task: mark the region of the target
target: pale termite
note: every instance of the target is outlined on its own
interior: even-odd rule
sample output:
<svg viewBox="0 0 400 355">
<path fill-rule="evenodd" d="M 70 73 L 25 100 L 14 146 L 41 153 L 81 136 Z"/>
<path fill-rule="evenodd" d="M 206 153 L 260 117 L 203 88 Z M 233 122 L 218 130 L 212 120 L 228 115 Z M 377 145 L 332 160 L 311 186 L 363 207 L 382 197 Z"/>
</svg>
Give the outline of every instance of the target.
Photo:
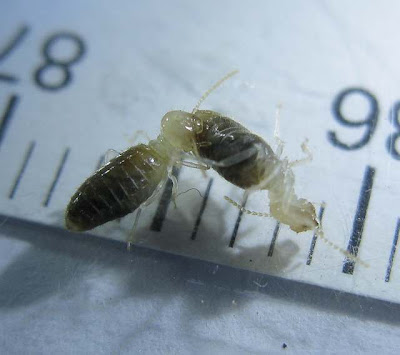
<svg viewBox="0 0 400 355">
<path fill-rule="evenodd" d="M 153 201 L 168 178 L 173 182 L 172 199 L 177 196 L 177 180 L 172 174 L 172 167 L 181 165 L 205 170 L 212 168 L 227 181 L 248 192 L 256 190 L 268 190 L 270 205 L 270 213 L 253 212 L 248 210 L 228 197 L 224 198 L 243 211 L 258 216 L 270 216 L 289 227 L 297 233 L 317 229 L 323 240 L 350 257 L 349 253 L 333 244 L 323 236 L 313 204 L 302 198 L 298 198 L 294 190 L 294 176 L 291 167 L 299 162 L 291 162 L 281 158 L 283 145 L 279 138 L 276 152 L 261 138 L 234 120 L 214 111 L 206 110 L 199 110 L 200 105 L 212 91 L 238 71 L 234 71 L 222 78 L 203 95 L 191 113 L 183 111 L 171 111 L 165 114 L 161 122 L 161 131 L 158 137 L 147 144 L 140 144 L 129 148 L 97 171 L 83 183 L 72 197 L 65 214 L 65 224 L 70 231 L 86 231 L 112 220 L 120 218 L 137 210 L 132 232 L 128 238 L 128 248 L 134 240 L 134 232 L 142 208 Z M 196 161 L 187 161 L 187 156 Z M 304 144 L 303 151 L 309 152 Z"/>
</svg>

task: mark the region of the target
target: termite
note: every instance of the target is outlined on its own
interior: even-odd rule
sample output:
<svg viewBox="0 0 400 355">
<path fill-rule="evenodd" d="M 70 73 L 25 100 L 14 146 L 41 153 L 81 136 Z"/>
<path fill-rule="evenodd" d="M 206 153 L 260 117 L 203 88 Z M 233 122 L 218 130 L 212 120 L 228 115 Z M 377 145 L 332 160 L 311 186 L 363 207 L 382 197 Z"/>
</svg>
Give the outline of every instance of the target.
<svg viewBox="0 0 400 355">
<path fill-rule="evenodd" d="M 177 182 L 171 170 L 176 164 L 204 170 L 211 168 L 228 181 L 248 193 L 257 190 L 268 190 L 270 204 L 270 213 L 249 211 L 225 195 L 226 200 L 246 213 L 258 216 L 271 217 L 288 226 L 296 233 L 319 229 L 321 238 L 336 249 L 340 249 L 346 256 L 354 258 L 350 253 L 336 246 L 323 236 L 314 205 L 305 199 L 297 197 L 294 190 L 294 175 L 291 168 L 302 161 L 289 162 L 286 158 L 282 160 L 283 142 L 275 135 L 278 142 L 278 147 L 275 153 L 268 143 L 236 121 L 217 112 L 199 109 L 203 101 L 226 80 L 239 71 L 233 71 L 222 78 L 203 94 L 191 113 L 183 111 L 171 111 L 165 114 L 161 122 L 161 132 L 158 137 L 147 144 L 139 144 L 128 149 L 99 169 L 81 185 L 72 197 L 65 214 L 65 223 L 68 230 L 75 231 L 86 231 L 108 222 L 122 217 L 137 210 L 132 230 L 127 240 L 128 249 L 134 241 L 134 233 L 142 209 L 154 200 L 167 179 L 171 179 L 173 184 L 172 195 L 173 200 L 177 195 Z M 309 156 L 303 160 L 310 160 L 311 156 L 304 143 L 302 149 Z M 188 155 L 196 162 L 184 160 Z"/>
</svg>

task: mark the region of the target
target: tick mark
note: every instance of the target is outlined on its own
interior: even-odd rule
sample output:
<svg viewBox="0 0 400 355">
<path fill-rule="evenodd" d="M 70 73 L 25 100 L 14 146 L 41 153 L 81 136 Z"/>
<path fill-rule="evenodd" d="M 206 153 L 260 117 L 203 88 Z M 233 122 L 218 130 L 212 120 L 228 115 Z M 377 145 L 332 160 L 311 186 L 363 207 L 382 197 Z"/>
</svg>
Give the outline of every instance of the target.
<svg viewBox="0 0 400 355">
<path fill-rule="evenodd" d="M 272 237 L 271 243 L 269 247 L 268 253 L 268 257 L 272 257 L 277 238 L 279 233 L 280 227 L 280 222 L 277 222 L 273 233 L 273 239 Z"/>
<path fill-rule="evenodd" d="M 396 230 L 395 231 L 394 238 L 390 255 L 387 269 L 385 278 L 385 282 L 389 282 L 390 280 L 391 271 L 395 254 L 397 246 L 398 239 L 400 231 L 400 219 L 398 219 L 397 222 Z"/>
<path fill-rule="evenodd" d="M 7 129 L 13 114 L 15 110 L 15 108 L 18 102 L 19 98 L 17 95 L 13 94 L 9 98 L 6 108 L 1 118 L 0 127 L 0 146 L 3 140 Z"/>
<path fill-rule="evenodd" d="M 21 180 L 33 153 L 35 146 L 35 141 L 31 142 L 26 151 L 24 157 L 23 162 L 20 168 L 9 194 L 9 199 L 13 199 L 17 190 Z"/>
<path fill-rule="evenodd" d="M 367 166 L 365 170 L 363 181 L 360 193 L 359 198 L 357 209 L 353 223 L 353 229 L 351 237 L 348 244 L 347 251 L 351 254 L 356 257 L 358 253 L 359 248 L 361 241 L 364 225 L 373 185 L 373 181 L 375 173 L 375 167 Z M 352 275 L 354 271 L 355 261 L 348 258 L 346 258 L 343 267 L 342 272 L 348 274 Z"/>
<path fill-rule="evenodd" d="M 166 184 L 162 195 L 156 212 L 153 218 L 152 223 L 150 229 L 153 231 L 161 231 L 163 223 L 165 219 L 168 208 L 170 202 L 172 191 L 172 186 L 173 186 L 172 182 L 169 178 Z M 177 179 L 180 172 L 180 168 L 173 167 L 172 173 Z"/>
<path fill-rule="evenodd" d="M 60 177 L 68 157 L 70 152 L 70 148 L 66 148 L 63 155 L 61 159 L 55 175 L 49 190 L 43 203 L 43 207 L 48 207 L 49 204 L 53 193 Z"/>
<path fill-rule="evenodd" d="M 230 240 L 229 247 L 233 248 L 237 235 L 240 224 L 242 218 L 243 212 L 242 208 L 239 212 L 234 228 L 232 235 Z M 247 202 L 248 196 L 246 195 L 241 205 L 244 208 Z"/>
<path fill-rule="evenodd" d="M 211 178 L 208 183 L 202 203 L 198 216 L 196 220 L 194 228 L 191 236 L 191 240 L 195 240 L 201 220 L 203 214 L 206 207 L 207 202 L 212 184 L 213 183 L 213 179 Z"/>
<path fill-rule="evenodd" d="M 308 256 L 307 258 L 306 265 L 310 265 L 312 261 L 314 251 L 318 236 L 317 232 L 315 230 L 313 236 L 311 243 Z M 325 208 L 324 209 L 324 205 L 322 205 L 319 210 L 319 213 L 318 218 L 320 222 L 321 224 L 322 222 L 322 220 Z"/>
</svg>

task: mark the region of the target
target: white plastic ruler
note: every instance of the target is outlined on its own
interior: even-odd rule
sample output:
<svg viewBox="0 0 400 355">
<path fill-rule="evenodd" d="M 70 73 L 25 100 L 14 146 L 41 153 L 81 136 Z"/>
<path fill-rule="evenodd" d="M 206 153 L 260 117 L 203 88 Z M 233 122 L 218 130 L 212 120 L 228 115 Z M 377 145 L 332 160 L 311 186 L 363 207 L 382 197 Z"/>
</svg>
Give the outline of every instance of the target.
<svg viewBox="0 0 400 355">
<path fill-rule="evenodd" d="M 202 106 L 235 118 L 273 144 L 274 112 L 277 104 L 282 104 L 281 137 L 286 143 L 285 154 L 293 160 L 301 158 L 300 144 L 307 138 L 314 157 L 313 163 L 295 169 L 297 194 L 315 203 L 323 221 L 325 235 L 334 243 L 357 254 L 370 268 L 349 261 L 310 233 L 297 234 L 272 219 L 244 216 L 222 198 L 225 194 L 241 202 L 242 192 L 211 171 L 205 178 L 199 171 L 185 168 L 179 172 L 179 188 L 182 192 L 194 187 L 200 191 L 191 190 L 179 196 L 177 210 L 169 202 L 168 183 L 158 202 L 146 209 L 140 223 L 137 240 L 143 246 L 363 295 L 400 302 L 400 274 L 396 248 L 400 226 L 400 212 L 397 207 L 400 199 L 400 100 L 397 34 L 400 29 L 397 16 L 399 6 L 395 1 L 382 4 L 360 1 L 305 4 L 299 1 L 265 3 L 260 1 L 247 8 L 227 2 L 204 2 L 196 8 L 179 1 L 163 2 L 152 1 L 139 3 L 86 1 L 58 2 L 44 0 L 35 2 L 13 1 L 0 5 L 0 191 L 0 211 L 1 215 L 62 227 L 64 210 L 73 192 L 95 169 L 107 149 L 124 150 L 137 130 L 144 130 L 151 138 L 157 135 L 163 114 L 172 109 L 191 110 L 203 92 L 228 71 L 239 68 L 242 72 L 211 95 Z M 124 240 L 133 220 L 130 215 L 120 223 L 112 222 L 82 237 L 95 235 Z M 245 204 L 251 210 L 268 211 L 267 193 L 254 193 Z"/>
</svg>

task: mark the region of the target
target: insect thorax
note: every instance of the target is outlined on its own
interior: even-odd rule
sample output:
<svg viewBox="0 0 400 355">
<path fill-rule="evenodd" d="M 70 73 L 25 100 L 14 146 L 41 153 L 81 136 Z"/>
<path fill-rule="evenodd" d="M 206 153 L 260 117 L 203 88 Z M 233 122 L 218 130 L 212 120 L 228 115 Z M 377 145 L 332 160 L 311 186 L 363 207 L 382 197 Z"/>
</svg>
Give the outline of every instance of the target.
<svg viewBox="0 0 400 355">
<path fill-rule="evenodd" d="M 161 137 L 164 139 L 174 148 L 184 152 L 192 152 L 195 150 L 194 139 L 194 135 L 202 130 L 202 123 L 196 115 L 183 111 L 171 111 L 164 115 L 161 125 Z"/>
</svg>

